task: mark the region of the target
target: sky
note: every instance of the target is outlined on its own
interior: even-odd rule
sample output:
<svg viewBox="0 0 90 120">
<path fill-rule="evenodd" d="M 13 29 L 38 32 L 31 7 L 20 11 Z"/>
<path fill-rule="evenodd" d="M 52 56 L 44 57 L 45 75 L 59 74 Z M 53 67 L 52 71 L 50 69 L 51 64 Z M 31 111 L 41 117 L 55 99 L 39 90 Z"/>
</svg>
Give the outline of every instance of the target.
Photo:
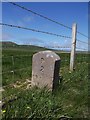
<svg viewBox="0 0 90 120">
<path fill-rule="evenodd" d="M 65 25 L 72 27 L 73 23 L 76 23 L 77 25 L 77 31 L 79 31 L 82 33 L 83 33 L 88 36 L 88 3 L 86 2 L 17 2 L 19 3 L 15 2 L 18 4 L 34 11 L 47 17 L 64 24 Z M 10 24 L 17 25 L 21 26 L 35 29 L 49 32 L 63 35 L 72 37 L 72 31 L 57 24 L 51 22 L 45 19 L 33 14 L 32 13 L 21 9 L 16 6 L 12 5 L 9 3 L 3 3 L 2 6 L 2 22 L 5 23 Z M 38 33 L 21 29 L 7 27 L 3 26 L 2 29 L 2 40 L 7 41 L 12 41 L 18 44 L 30 44 L 35 45 L 48 47 L 52 47 L 57 48 L 57 46 L 62 47 L 62 49 L 65 48 L 71 47 L 71 39 L 67 39 L 55 36 L 48 35 L 46 34 Z M 83 49 L 87 49 L 88 48 L 87 44 L 83 44 L 83 43 L 77 41 L 77 48 Z M 77 39 L 88 43 L 88 38 L 85 37 L 78 34 L 77 35 Z"/>
</svg>

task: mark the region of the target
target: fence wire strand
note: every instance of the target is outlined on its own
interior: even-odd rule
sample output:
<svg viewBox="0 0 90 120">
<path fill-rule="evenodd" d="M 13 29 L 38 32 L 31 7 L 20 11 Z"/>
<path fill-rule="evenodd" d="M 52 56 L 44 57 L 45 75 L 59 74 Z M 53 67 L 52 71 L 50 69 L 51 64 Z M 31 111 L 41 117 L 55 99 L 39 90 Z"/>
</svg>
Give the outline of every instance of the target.
<svg viewBox="0 0 90 120">
<path fill-rule="evenodd" d="M 32 13 L 38 16 L 48 20 L 62 26 L 67 28 L 71 30 L 72 30 L 72 28 L 68 26 L 54 20 L 50 18 L 39 13 L 25 7 L 14 2 L 11 2 L 7 0 L 3 0 L 9 3 L 22 9 Z M 20 26 L 8 24 L 2 23 L 0 23 L 0 25 L 9 26 L 10 27 L 14 27 L 22 29 L 30 30 L 34 32 L 39 32 L 44 34 L 53 35 L 59 37 L 61 37 L 70 39 L 73 37 L 67 36 L 66 36 L 58 34 L 45 31 L 38 30 L 30 28 L 28 28 Z M 77 32 L 77 33 L 83 36 L 88 38 L 88 36 L 78 31 Z M 77 41 L 82 43 L 90 45 L 90 44 L 87 43 L 78 39 L 77 40 Z M 59 46 L 58 46 L 56 47 L 58 48 L 63 48 Z M 62 47 L 64 48 L 69 48 L 71 47 Z M 55 47 L 51 47 L 54 48 L 55 48 Z M 77 48 L 80 49 L 82 48 Z M 85 50 L 87 49 L 82 49 Z"/>
<path fill-rule="evenodd" d="M 88 51 L 88 49 L 77 47 L 75 48 L 77 49 L 85 51 Z"/>
<path fill-rule="evenodd" d="M 55 36 L 65 38 L 71 39 L 71 37 L 58 34 L 44 31 L 34 29 L 20 26 L 9 24 L 4 23 L 0 23 L 0 25 L 11 27 L 17 28 L 21 29 L 30 30 L 34 32 L 37 32 L 46 34 Z"/>
<path fill-rule="evenodd" d="M 54 20 L 50 18 L 45 16 L 33 11 L 33 10 L 27 8 L 16 3 L 7 1 L 9 2 L 9 3 L 20 8 L 32 13 L 38 16 L 48 20 L 59 25 L 71 30 L 72 30 L 72 28 L 68 26 Z M 88 36 L 78 31 L 77 32 L 77 33 L 87 38 L 88 38 Z"/>
<path fill-rule="evenodd" d="M 61 46 L 55 45 L 57 46 L 46 46 L 49 48 L 71 48 L 71 46 Z"/>
<path fill-rule="evenodd" d="M 20 5 L 13 2 L 9 2 L 9 3 L 14 5 L 20 8 L 30 12 L 38 16 L 48 20 L 62 26 L 69 29 L 73 29 L 72 28 L 61 23 L 51 19 L 45 16 L 33 11 L 32 10 Z"/>
<path fill-rule="evenodd" d="M 77 40 L 77 41 L 85 44 L 90 45 L 89 43 L 82 41 L 78 39 Z"/>
<path fill-rule="evenodd" d="M 61 37 L 71 39 L 73 37 L 65 36 L 53 33 L 42 31 L 30 28 L 28 28 L 20 26 L 12 25 L 13 24 L 0 23 L 0 25 L 2 25 L 16 28 L 23 29 L 30 30 L 34 32 L 38 32 L 46 34 L 53 35 L 59 37 Z M 57 48 L 55 47 L 60 48 L 70 48 L 72 47 L 62 46 L 64 47 L 60 46 L 49 46 L 52 48 Z M 77 39 L 77 41 L 81 42 L 85 44 L 89 44 L 87 43 Z M 76 48 L 79 49 L 86 50 L 88 49 Z"/>
<path fill-rule="evenodd" d="M 0 74 L 13 73 L 18 71 L 22 71 L 26 69 L 26 70 L 30 68 L 31 67 L 24 67 L 26 68 L 16 69 L 10 71 L 6 71 L 1 73 Z"/>
</svg>

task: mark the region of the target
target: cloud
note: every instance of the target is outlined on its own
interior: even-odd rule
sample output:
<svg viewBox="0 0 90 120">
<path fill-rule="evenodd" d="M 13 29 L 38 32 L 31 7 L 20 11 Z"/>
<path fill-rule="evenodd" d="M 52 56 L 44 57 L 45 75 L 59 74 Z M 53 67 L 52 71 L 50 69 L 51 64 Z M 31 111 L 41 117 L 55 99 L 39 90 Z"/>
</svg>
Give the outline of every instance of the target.
<svg viewBox="0 0 90 120">
<path fill-rule="evenodd" d="M 14 25 L 23 26 L 25 27 L 27 24 L 34 20 L 34 16 L 26 16 L 28 15 L 25 16 L 19 20 L 9 20 L 9 23 Z"/>
<path fill-rule="evenodd" d="M 21 26 L 25 26 L 25 23 L 21 20 L 13 21 L 15 20 L 10 20 L 9 23 L 13 25 Z"/>
<path fill-rule="evenodd" d="M 83 50 L 86 49 L 88 50 L 88 44 L 80 43 L 82 42 L 77 41 L 76 44 L 76 48 L 79 49 Z"/>
<path fill-rule="evenodd" d="M 20 42 L 15 36 L 9 33 L 7 33 L 3 32 L 2 35 L 2 39 L 0 40 L 5 41 L 9 41 L 19 44 Z"/>
<path fill-rule="evenodd" d="M 11 34 L 7 33 L 2 33 L 2 40 L 7 41 L 13 38 L 13 36 Z"/>
<path fill-rule="evenodd" d="M 70 48 L 71 46 L 71 40 L 69 39 L 61 39 L 59 40 L 53 41 L 53 39 L 50 43 L 49 41 L 49 46 L 52 47 L 57 48 L 61 47 L 61 48 L 65 47 Z"/>
<path fill-rule="evenodd" d="M 30 45 L 34 44 L 32 45 L 45 44 L 43 40 L 36 38 L 23 38 L 22 40 L 21 38 L 22 44 Z"/>
<path fill-rule="evenodd" d="M 34 20 L 34 17 L 32 16 L 25 16 L 23 19 L 23 21 L 28 22 L 32 22 L 30 21 Z"/>
</svg>

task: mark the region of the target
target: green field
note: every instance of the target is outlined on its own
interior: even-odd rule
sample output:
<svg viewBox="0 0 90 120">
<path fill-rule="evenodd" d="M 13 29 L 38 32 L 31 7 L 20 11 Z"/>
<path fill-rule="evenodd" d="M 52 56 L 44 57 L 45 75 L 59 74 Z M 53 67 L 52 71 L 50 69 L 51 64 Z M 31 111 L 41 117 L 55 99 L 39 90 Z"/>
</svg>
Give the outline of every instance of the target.
<svg viewBox="0 0 90 120">
<path fill-rule="evenodd" d="M 46 50 L 42 48 L 38 48 L 34 49 L 33 47 L 28 49 L 24 47 L 20 47 L 22 48 L 11 48 L 7 48 L 3 49 L 2 56 L 2 81 L 3 87 L 2 98 L 3 102 L 2 115 L 3 119 L 12 118 L 30 118 L 34 119 L 37 118 L 43 118 L 49 120 L 53 120 L 57 118 L 69 117 L 70 118 L 88 118 L 88 67 L 88 54 L 78 53 L 76 55 L 75 67 L 75 71 L 71 72 L 69 70 L 70 53 L 62 53 L 58 51 L 55 52 L 60 56 L 61 60 L 60 75 L 60 82 L 58 87 L 57 90 L 55 90 L 53 94 L 45 89 L 47 88 L 42 89 L 42 90 L 36 87 L 32 89 L 31 90 L 28 86 L 30 79 L 31 81 L 32 63 L 32 58 L 33 54 L 37 52 L 37 51 Z"/>
</svg>

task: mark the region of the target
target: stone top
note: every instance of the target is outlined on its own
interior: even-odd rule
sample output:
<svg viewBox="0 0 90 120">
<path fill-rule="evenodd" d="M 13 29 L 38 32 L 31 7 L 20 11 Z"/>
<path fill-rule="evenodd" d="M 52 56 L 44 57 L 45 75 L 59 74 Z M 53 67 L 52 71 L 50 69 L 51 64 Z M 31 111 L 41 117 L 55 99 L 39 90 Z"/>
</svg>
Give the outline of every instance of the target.
<svg viewBox="0 0 90 120">
<path fill-rule="evenodd" d="M 55 62 L 56 61 L 60 60 L 60 57 L 55 53 L 49 50 L 45 51 L 41 51 L 33 55 L 35 56 L 32 57 L 39 56 L 37 55 L 43 56 L 43 54 L 45 58 L 50 58 L 48 59 L 52 58 Z"/>
</svg>

